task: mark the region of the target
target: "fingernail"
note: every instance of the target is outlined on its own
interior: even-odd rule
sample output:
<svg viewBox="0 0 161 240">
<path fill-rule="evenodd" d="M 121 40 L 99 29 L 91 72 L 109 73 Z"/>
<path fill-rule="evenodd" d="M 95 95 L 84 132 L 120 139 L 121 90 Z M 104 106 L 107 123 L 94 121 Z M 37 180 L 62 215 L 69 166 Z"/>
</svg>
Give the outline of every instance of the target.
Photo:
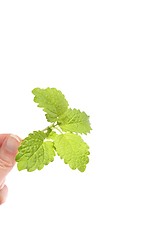
<svg viewBox="0 0 161 240">
<path fill-rule="evenodd" d="M 18 146 L 19 148 L 20 139 L 15 135 L 10 135 L 7 140 L 4 147 L 6 151 L 10 152 L 8 153 L 13 153 L 17 152 Z"/>
</svg>

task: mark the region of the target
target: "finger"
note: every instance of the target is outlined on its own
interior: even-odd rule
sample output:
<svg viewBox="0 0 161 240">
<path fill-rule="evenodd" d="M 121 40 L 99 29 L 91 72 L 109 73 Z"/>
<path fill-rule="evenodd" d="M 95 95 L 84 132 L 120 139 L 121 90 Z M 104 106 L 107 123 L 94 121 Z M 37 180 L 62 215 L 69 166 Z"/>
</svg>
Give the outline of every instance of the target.
<svg viewBox="0 0 161 240">
<path fill-rule="evenodd" d="M 0 205 L 4 203 L 6 200 L 8 193 L 8 189 L 6 185 L 0 190 Z"/>
<path fill-rule="evenodd" d="M 7 137 L 11 134 L 0 134 L 0 148 L 2 144 L 6 138 Z"/>
<path fill-rule="evenodd" d="M 1 143 L 0 152 L 0 187 L 6 176 L 11 170 L 13 167 L 15 163 L 15 157 L 17 153 L 19 145 L 20 145 L 20 140 L 17 136 L 13 135 L 7 135 L 7 136 L 3 138 L 3 142 Z"/>
</svg>

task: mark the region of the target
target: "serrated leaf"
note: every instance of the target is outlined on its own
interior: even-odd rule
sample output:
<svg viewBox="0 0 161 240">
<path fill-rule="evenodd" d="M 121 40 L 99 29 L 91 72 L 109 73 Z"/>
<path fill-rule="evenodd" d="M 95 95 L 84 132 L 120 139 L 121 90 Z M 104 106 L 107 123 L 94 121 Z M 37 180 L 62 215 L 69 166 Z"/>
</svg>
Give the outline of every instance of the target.
<svg viewBox="0 0 161 240">
<path fill-rule="evenodd" d="M 66 132 L 69 131 L 69 132 L 82 133 L 86 134 L 90 132 L 91 128 L 89 120 L 89 116 L 84 112 L 79 111 L 81 110 L 75 109 L 71 109 L 69 108 L 63 115 L 59 117 L 58 122 L 59 125 L 62 130 Z"/>
<path fill-rule="evenodd" d="M 89 148 L 88 146 L 83 140 L 80 136 L 72 133 L 68 133 L 64 134 L 61 134 L 56 136 L 54 142 L 57 153 L 60 157 L 60 158 L 64 159 L 64 162 L 69 165 L 72 170 L 77 169 L 82 172 L 85 171 L 86 167 L 86 165 L 89 161 L 88 154 L 89 156 Z"/>
<path fill-rule="evenodd" d="M 55 122 L 57 121 L 57 117 L 61 116 L 66 111 L 68 107 L 68 103 L 61 91 L 60 91 L 55 88 L 48 88 L 44 89 L 36 88 L 31 92 L 35 95 L 34 100 L 37 104 L 38 102 L 38 107 L 43 108 L 44 112 L 46 112 L 46 117 L 49 122 Z"/>
<path fill-rule="evenodd" d="M 46 137 L 46 135 L 44 132 L 40 131 L 35 131 L 32 133 L 22 141 L 21 145 L 18 150 L 18 154 L 16 156 L 16 160 L 18 163 L 17 167 L 20 170 L 26 169 L 31 172 L 37 169 L 40 170 L 45 166 L 43 165 L 47 165 L 54 160 L 55 153 L 54 148 L 53 142 L 47 141 L 45 141 Z"/>
</svg>

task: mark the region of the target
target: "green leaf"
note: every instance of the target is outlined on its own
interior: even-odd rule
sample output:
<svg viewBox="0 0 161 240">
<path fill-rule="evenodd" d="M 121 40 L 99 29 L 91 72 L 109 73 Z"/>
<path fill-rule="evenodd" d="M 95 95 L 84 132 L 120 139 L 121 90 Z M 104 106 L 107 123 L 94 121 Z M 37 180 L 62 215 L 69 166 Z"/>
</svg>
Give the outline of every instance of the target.
<svg viewBox="0 0 161 240">
<path fill-rule="evenodd" d="M 88 146 L 83 140 L 80 136 L 72 133 L 68 133 L 64 134 L 61 134 L 56 136 L 55 138 L 55 142 L 54 142 L 57 153 L 60 157 L 60 158 L 64 159 L 64 162 L 69 165 L 72 170 L 77 169 L 82 172 L 85 171 L 86 167 L 86 165 L 89 161 L 88 154 L 89 156 L 89 148 Z"/>
<path fill-rule="evenodd" d="M 47 165 L 54 160 L 55 153 L 54 148 L 53 142 L 49 141 L 46 141 L 46 135 L 44 132 L 40 131 L 34 131 L 34 132 L 30 134 L 22 141 L 21 145 L 18 150 L 18 154 L 16 156 L 16 161 L 18 162 L 18 166 L 17 166 L 19 170 L 27 169 L 30 172 L 36 170 L 36 169 L 40 170 L 45 166 L 43 165 Z"/>
<path fill-rule="evenodd" d="M 82 133 L 86 134 L 90 132 L 91 128 L 89 120 L 89 116 L 84 112 L 82 112 L 79 110 L 75 109 L 71 109 L 69 108 L 63 115 L 59 117 L 58 122 L 59 125 L 62 130 L 66 132 L 69 131 L 69 132 Z"/>
<path fill-rule="evenodd" d="M 55 122 L 57 121 L 57 117 L 61 116 L 68 108 L 68 103 L 61 91 L 60 91 L 55 88 L 48 88 L 44 89 L 36 88 L 31 92 L 35 95 L 34 100 L 37 104 L 38 102 L 38 107 L 43 108 L 44 112 L 46 112 L 46 117 L 49 122 Z"/>
</svg>

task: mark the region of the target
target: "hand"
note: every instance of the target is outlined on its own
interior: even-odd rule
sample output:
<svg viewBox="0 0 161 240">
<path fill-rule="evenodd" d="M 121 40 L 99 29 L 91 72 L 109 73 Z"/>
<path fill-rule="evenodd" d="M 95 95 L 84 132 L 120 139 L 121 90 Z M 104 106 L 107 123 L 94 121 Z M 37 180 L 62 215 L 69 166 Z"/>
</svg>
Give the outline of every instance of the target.
<svg viewBox="0 0 161 240">
<path fill-rule="evenodd" d="M 7 187 L 5 184 L 5 179 L 7 175 L 11 170 L 15 164 L 15 157 L 17 153 L 19 145 L 20 145 L 20 138 L 14 135 L 10 134 L 0 134 L 0 204 L 4 203 L 6 199 L 8 191 Z"/>
</svg>

